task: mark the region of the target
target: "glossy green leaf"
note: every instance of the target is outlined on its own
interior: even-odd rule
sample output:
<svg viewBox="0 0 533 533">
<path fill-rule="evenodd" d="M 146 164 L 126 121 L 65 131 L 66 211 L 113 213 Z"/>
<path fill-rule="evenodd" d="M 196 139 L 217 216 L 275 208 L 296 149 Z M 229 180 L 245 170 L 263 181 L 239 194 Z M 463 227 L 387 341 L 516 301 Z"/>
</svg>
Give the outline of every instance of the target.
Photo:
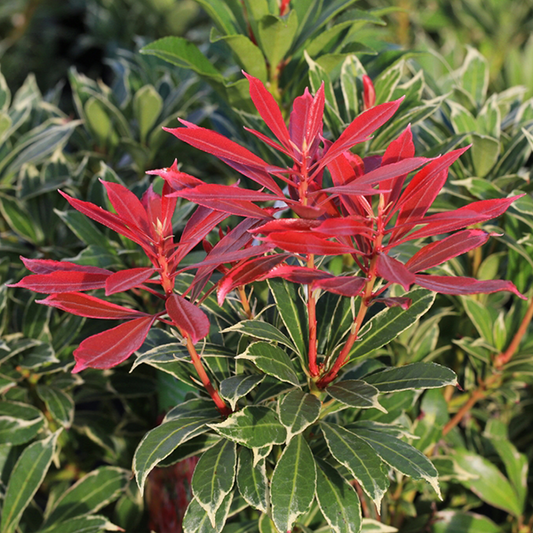
<svg viewBox="0 0 533 533">
<path fill-rule="evenodd" d="M 361 529 L 361 507 L 359 497 L 353 488 L 337 471 L 337 470 L 326 463 L 319 462 L 317 470 L 317 480 L 316 493 L 317 501 L 321 510 L 329 525 L 334 533 L 358 533 Z"/>
<path fill-rule="evenodd" d="M 473 142 L 471 152 L 474 167 L 475 175 L 483 179 L 490 171 L 496 163 L 500 154 L 500 141 L 491 137 L 477 134 L 472 134 Z"/>
<path fill-rule="evenodd" d="M 476 120 L 469 110 L 452 100 L 446 103 L 451 107 L 450 117 L 455 133 L 460 134 L 469 134 L 477 130 L 477 125 Z"/>
<path fill-rule="evenodd" d="M 418 320 L 418 318 L 428 311 L 435 299 L 435 293 L 422 289 L 416 289 L 404 295 L 412 299 L 412 303 L 408 310 L 404 310 L 398 307 L 388 308 L 380 312 L 376 315 L 368 322 L 371 326 L 369 331 L 356 343 L 349 356 L 352 360 L 363 356 L 385 345 Z"/>
<path fill-rule="evenodd" d="M 436 469 L 429 459 L 414 447 L 382 431 L 376 431 L 360 428 L 357 431 L 357 435 L 372 447 L 379 456 L 391 467 L 414 479 L 424 479 L 431 485 L 440 497 L 440 491 L 438 483 L 438 473 Z"/>
<path fill-rule="evenodd" d="M 215 514 L 215 522 L 213 526 L 207 512 L 202 507 L 196 498 L 193 498 L 188 507 L 183 519 L 183 533 L 220 533 L 222 530 L 227 519 L 233 496 L 233 492 L 229 492 Z"/>
<path fill-rule="evenodd" d="M 361 62 L 355 54 L 347 57 L 344 62 L 341 71 L 341 87 L 345 106 L 348 113 L 348 118 L 351 122 L 359 113 L 359 97 L 357 79 L 360 79 L 367 73 Z M 360 84 L 359 90 L 362 87 L 362 80 Z"/>
<path fill-rule="evenodd" d="M 86 103 L 84 107 L 87 120 L 87 124 L 90 130 L 95 137 L 98 143 L 102 146 L 109 146 L 113 147 L 119 144 L 119 135 L 115 128 L 112 120 L 108 113 L 106 108 L 97 98 L 91 97 Z"/>
<path fill-rule="evenodd" d="M 37 385 L 37 392 L 40 398 L 44 401 L 46 406 L 52 417 L 64 427 L 69 428 L 72 424 L 74 416 L 74 402 L 71 396 L 65 392 L 57 388 L 43 385 Z"/>
<path fill-rule="evenodd" d="M 231 490 L 233 486 L 235 477 L 237 457 L 235 443 L 229 440 L 224 439 L 202 454 L 194 472 L 191 484 L 194 496 L 198 502 L 207 513 L 214 528 L 216 521 L 216 513 L 218 509 L 222 504 L 226 496 Z"/>
<path fill-rule="evenodd" d="M 276 307 L 294 345 L 297 347 L 299 355 L 303 358 L 307 353 L 307 337 L 308 339 L 307 325 L 308 321 L 306 307 L 298 292 L 298 288 L 296 284 L 286 282 L 285 280 L 275 279 L 270 279 L 268 283 L 270 290 L 276 304 Z"/>
<path fill-rule="evenodd" d="M 268 513 L 270 496 L 269 491 L 269 482 L 266 473 L 265 461 L 261 461 L 255 465 L 254 464 L 252 452 L 246 448 L 242 447 L 239 450 L 239 460 L 237 474 L 237 483 L 239 491 L 242 496 L 250 506 L 265 513 Z"/>
<path fill-rule="evenodd" d="M 227 35 L 214 38 L 211 38 L 212 42 L 222 41 L 227 44 L 236 57 L 237 62 L 242 69 L 249 74 L 259 79 L 265 84 L 268 79 L 267 70 L 264 56 L 259 47 L 252 42 L 247 36 L 240 34 L 235 35 Z"/>
<path fill-rule="evenodd" d="M 88 217 L 77 211 L 71 210 L 65 211 L 53 210 L 79 239 L 88 245 L 100 246 L 105 243 L 105 239 L 104 235 Z"/>
<path fill-rule="evenodd" d="M 268 514 L 262 514 L 258 522 L 259 528 L 259 532 L 262 533 L 279 533 L 274 523 L 271 519 Z"/>
<path fill-rule="evenodd" d="M 433 521 L 432 529 L 432 533 L 500 533 L 503 531 L 493 521 L 486 517 L 478 514 L 449 510 L 451 511 L 441 511 L 436 514 Z"/>
<path fill-rule="evenodd" d="M 61 430 L 60 430 L 45 439 L 35 442 L 24 449 L 14 467 L 10 477 L 4 497 L 0 525 L 0 530 L 4 533 L 11 533 L 16 530 L 22 514 L 32 499 L 42 482 L 50 466 L 55 449 L 57 440 Z"/>
<path fill-rule="evenodd" d="M 138 123 L 141 142 L 145 142 L 147 135 L 157 122 L 163 107 L 163 100 L 153 85 L 145 85 L 136 92 L 133 99 L 133 110 Z"/>
<path fill-rule="evenodd" d="M 488 63 L 484 56 L 473 47 L 468 47 L 467 55 L 461 69 L 462 84 L 462 88 L 468 92 L 468 93 L 477 104 L 481 104 L 485 99 L 489 81 L 489 68 Z"/>
<path fill-rule="evenodd" d="M 301 435 L 297 435 L 291 441 L 284 451 L 276 466 L 272 477 L 271 486 L 272 518 L 279 531 L 291 531 L 294 523 L 310 506 L 314 498 L 316 487 L 316 466 L 313 456 L 305 439 Z"/>
<path fill-rule="evenodd" d="M 455 373 L 451 370 L 435 363 L 413 363 L 402 367 L 392 368 L 377 372 L 365 377 L 365 382 L 369 383 L 375 387 L 381 392 L 393 392 L 412 389 L 424 389 L 439 388 L 448 385 L 456 386 L 457 380 Z"/>
<path fill-rule="evenodd" d="M 222 436 L 232 440 L 249 448 L 260 448 L 274 444 L 281 444 L 285 442 L 286 438 L 286 430 L 280 422 L 276 413 L 267 407 L 255 406 L 248 406 L 231 415 L 225 420 L 218 424 L 209 424 L 209 426 Z"/>
<path fill-rule="evenodd" d="M 271 344 L 263 342 L 257 342 L 250 345 L 244 353 L 237 356 L 236 360 L 243 359 L 252 361 L 258 369 L 284 382 L 290 383 L 296 386 L 300 384 L 292 362 L 287 354 L 280 348 Z"/>
<path fill-rule="evenodd" d="M 260 320 L 245 320 L 221 331 L 221 333 L 231 332 L 234 331 L 258 339 L 282 344 L 292 350 L 297 351 L 292 341 L 277 328 L 267 322 L 264 322 Z"/>
<path fill-rule="evenodd" d="M 260 19 L 257 27 L 258 31 L 258 38 L 261 48 L 267 59 L 273 73 L 289 50 L 295 37 L 298 23 L 296 12 L 292 9 L 285 20 L 275 15 L 267 15 Z"/>
<path fill-rule="evenodd" d="M 0 195 L 0 211 L 5 220 L 13 231 L 25 240 L 33 244 L 39 243 L 43 238 L 43 233 L 40 227 L 30 215 L 22 203 L 14 198 L 4 195 Z"/>
<path fill-rule="evenodd" d="M 477 476 L 477 478 L 461 482 L 464 486 L 473 492 L 483 501 L 493 506 L 503 510 L 515 516 L 520 516 L 521 512 L 521 505 L 516 493 L 509 482 L 496 466 L 483 457 L 466 450 L 457 450 L 453 457 L 460 467 L 469 473 Z"/>
<path fill-rule="evenodd" d="M 257 386 L 264 378 L 264 376 L 258 375 L 237 375 L 223 380 L 220 384 L 219 391 L 222 397 L 230 403 L 231 409 L 235 411 L 235 407 L 239 399 L 245 396 Z"/>
<path fill-rule="evenodd" d="M 295 435 L 300 433 L 317 420 L 320 413 L 321 403 L 319 399 L 315 396 L 305 392 L 300 389 L 295 389 L 279 400 L 278 410 L 281 423 L 287 428 L 287 440 L 289 440 Z"/>
<path fill-rule="evenodd" d="M 397 529 L 393 527 L 369 518 L 363 518 L 362 522 L 362 526 L 361 533 L 394 533 L 398 531 Z"/>
<path fill-rule="evenodd" d="M 44 425 L 44 420 L 42 412 L 31 405 L 19 402 L 12 402 L 2 401 L 0 404 L 0 444 L 7 443 L 17 445 L 25 443 L 34 438 Z"/>
<path fill-rule="evenodd" d="M 65 492 L 61 496 L 57 501 L 46 518 L 44 526 L 48 526 L 52 524 L 59 523 L 78 516 L 96 512 L 103 507 L 116 500 L 125 489 L 129 481 L 130 474 L 128 470 L 110 466 L 105 466 L 97 469 L 84 476 Z"/>
<path fill-rule="evenodd" d="M 378 508 L 385 492 L 390 484 L 382 465 L 382 461 L 372 447 L 354 433 L 345 429 L 337 424 L 321 422 L 321 426 L 328 448 L 335 459 L 340 463 L 345 466 L 359 483 L 368 496 L 375 502 Z"/>
<path fill-rule="evenodd" d="M 385 411 L 378 401 L 379 390 L 374 386 L 358 380 L 347 380 L 335 383 L 329 386 L 326 390 L 331 397 L 348 406 L 363 409 L 374 408 Z"/>
<path fill-rule="evenodd" d="M 420 414 L 416 421 L 414 434 L 420 438 L 413 441 L 413 445 L 420 451 L 425 452 L 435 444 L 442 437 L 442 429 L 449 419 L 447 403 L 441 391 L 434 389 L 426 392 L 423 397 L 420 407 Z"/>
<path fill-rule="evenodd" d="M 381 104 L 390 101 L 396 87 L 401 79 L 404 68 L 404 62 L 400 61 L 387 69 L 383 72 L 375 79 L 374 84 L 376 95 L 376 104 Z"/>
<path fill-rule="evenodd" d="M 157 464 L 171 453 L 181 444 L 203 433 L 207 430 L 206 425 L 213 418 L 201 417 L 179 417 L 179 418 L 165 422 L 147 433 L 140 442 L 135 453 L 133 463 L 133 470 L 136 476 L 138 485 L 142 493 L 146 478 L 150 472 Z"/>
<path fill-rule="evenodd" d="M 100 533 L 103 531 L 120 531 L 121 529 L 113 524 L 104 516 L 93 515 L 73 518 L 61 523 L 54 524 L 44 529 L 39 529 L 38 533 Z"/>
<path fill-rule="evenodd" d="M 223 0 L 196 0 L 202 7 L 210 17 L 221 32 L 227 35 L 231 35 L 237 33 L 237 23 L 234 15 L 227 3 Z"/>
</svg>

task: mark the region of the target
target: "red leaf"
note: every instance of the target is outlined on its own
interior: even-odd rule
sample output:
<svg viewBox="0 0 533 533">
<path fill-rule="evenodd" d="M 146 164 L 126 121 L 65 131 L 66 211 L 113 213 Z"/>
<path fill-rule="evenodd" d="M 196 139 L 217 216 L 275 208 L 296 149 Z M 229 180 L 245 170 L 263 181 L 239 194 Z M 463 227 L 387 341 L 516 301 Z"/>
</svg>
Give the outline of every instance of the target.
<svg viewBox="0 0 533 533">
<path fill-rule="evenodd" d="M 489 239 L 489 234 L 481 230 L 464 230 L 448 237 L 440 241 L 434 242 L 423 247 L 405 264 L 408 270 L 414 273 L 429 269 L 443 263 L 448 260 L 467 252 L 484 244 Z"/>
<path fill-rule="evenodd" d="M 255 130 L 248 127 L 244 127 L 245 131 L 251 133 L 261 140 L 261 141 L 275 149 L 284 153 L 292 158 L 294 157 L 292 151 L 291 152 L 278 143 L 274 141 L 265 135 L 260 132 Z"/>
<path fill-rule="evenodd" d="M 399 261 L 393 258 L 388 256 L 384 253 L 379 253 L 377 260 L 377 274 L 381 277 L 392 283 L 400 284 L 405 290 L 409 290 L 410 285 L 415 282 L 415 277 L 413 273 L 407 269 L 405 265 Z"/>
<path fill-rule="evenodd" d="M 323 122 L 323 116 L 325 101 L 324 83 L 322 83 L 315 95 L 311 103 L 305 124 L 305 139 L 310 152 L 312 153 L 312 146 L 316 139 L 322 134 Z"/>
<path fill-rule="evenodd" d="M 515 285 L 511 281 L 501 280 L 476 280 L 475 278 L 455 276 L 440 276 L 419 274 L 415 276 L 417 285 L 439 293 L 457 295 L 462 295 L 484 293 L 491 293 L 503 291 L 508 291 L 513 293 L 523 299 L 528 299 L 519 292 Z"/>
<path fill-rule="evenodd" d="M 247 189 L 243 189 L 235 186 L 212 184 L 203 184 L 194 188 L 182 190 L 171 194 L 170 196 L 178 196 L 199 204 L 200 201 L 223 200 L 254 201 L 274 201 L 280 199 L 285 200 L 283 196 L 280 198 L 267 193 Z"/>
<path fill-rule="evenodd" d="M 141 238 L 127 227 L 124 222 L 119 216 L 109 212 L 89 202 L 82 201 L 71 197 L 67 194 L 61 191 L 59 191 L 62 196 L 65 197 L 72 207 L 94 220 L 106 226 L 116 232 L 125 236 L 129 239 L 145 248 L 146 244 L 146 240 Z"/>
<path fill-rule="evenodd" d="M 86 368 L 107 369 L 116 366 L 125 360 L 135 351 L 141 347 L 155 319 L 154 315 L 132 320 L 104 332 L 92 336 L 84 340 L 74 352 L 74 356 L 76 364 L 71 373 L 80 372 Z"/>
<path fill-rule="evenodd" d="M 271 244 L 264 244 L 262 245 L 252 246 L 239 250 L 227 251 L 223 253 L 216 253 L 210 252 L 206 259 L 194 265 L 187 267 L 187 269 L 199 267 L 203 267 L 216 266 L 227 263 L 231 263 L 254 256 L 263 254 L 271 250 L 274 246 Z"/>
<path fill-rule="evenodd" d="M 289 231 L 271 233 L 262 240 L 273 243 L 278 247 L 290 252 L 305 254 L 330 255 L 338 255 L 348 253 L 358 253 L 354 248 L 318 237 L 307 232 Z"/>
<path fill-rule="evenodd" d="M 92 266 L 86 266 L 64 261 L 59 261 L 40 259 L 32 259 L 21 257 L 20 258 L 28 270 L 37 274 L 46 274 L 58 271 L 73 271 L 86 272 L 96 274 L 110 275 L 112 272 L 106 269 Z"/>
<path fill-rule="evenodd" d="M 382 159 L 381 166 L 388 165 L 406 159 L 414 157 L 415 149 L 412 139 L 412 134 L 410 124 L 403 133 L 394 141 L 389 144 Z M 389 189 L 391 193 L 384 193 L 384 204 L 395 204 L 400 195 L 407 173 L 389 181 L 384 181 L 380 183 L 380 189 L 384 190 Z"/>
<path fill-rule="evenodd" d="M 368 75 L 362 75 L 363 87 L 363 91 L 364 109 L 366 110 L 371 108 L 375 105 L 376 97 L 375 89 L 371 79 Z"/>
<path fill-rule="evenodd" d="M 149 279 L 150 279 L 155 272 L 155 269 L 151 268 L 134 268 L 115 273 L 108 277 L 105 284 L 105 294 L 108 295 L 126 291 L 141 285 Z"/>
<path fill-rule="evenodd" d="M 237 287 L 245 285 L 265 278 L 268 273 L 275 267 L 285 260 L 290 255 L 286 254 L 276 254 L 252 259 L 235 267 L 222 278 L 219 282 L 217 292 L 218 305 L 222 305 L 228 293 Z"/>
<path fill-rule="evenodd" d="M 371 238 L 375 232 L 371 229 L 372 221 L 364 217 L 357 215 L 350 215 L 352 216 L 325 219 L 318 227 L 310 228 L 314 231 L 333 236 L 343 236 L 364 235 Z"/>
<path fill-rule="evenodd" d="M 181 190 L 185 188 L 192 188 L 204 183 L 201 180 L 178 170 L 177 160 L 175 160 L 172 166 L 168 168 L 163 168 L 163 169 L 147 171 L 146 174 L 153 175 L 157 175 L 164 179 L 174 190 Z"/>
<path fill-rule="evenodd" d="M 266 219 L 271 218 L 270 213 L 251 202 L 252 201 L 220 198 L 204 198 L 198 197 L 191 201 L 208 208 L 225 213 L 226 215 L 233 215 L 258 219 Z M 182 196 L 182 192 L 173 193 Z M 188 196 L 183 194 L 183 198 Z"/>
<path fill-rule="evenodd" d="M 256 234 L 262 234 L 267 235 L 273 232 L 292 230 L 300 231 L 304 230 L 308 230 L 318 226 L 322 223 L 317 220 L 304 219 L 290 218 L 285 219 L 277 219 L 269 221 L 255 228 L 249 230 L 249 233 Z"/>
<path fill-rule="evenodd" d="M 260 115 L 273 133 L 286 148 L 290 148 L 291 145 L 288 131 L 279 108 L 274 98 L 271 94 L 265 87 L 261 81 L 243 71 L 250 84 L 250 96 L 254 104 Z"/>
<path fill-rule="evenodd" d="M 497 217 L 504 213 L 512 202 L 524 195 L 518 195 L 513 197 L 498 199 L 478 201 L 452 211 L 439 213 L 418 219 L 412 219 L 399 228 L 409 230 L 417 225 L 426 224 L 425 227 L 418 229 L 400 241 L 393 241 L 386 247 L 388 248 L 409 240 L 442 234 L 457 230 L 473 224 L 484 222 Z"/>
<path fill-rule="evenodd" d="M 166 301 L 166 310 L 171 319 L 179 329 L 189 335 L 193 343 L 197 342 L 208 335 L 210 327 L 209 319 L 203 311 L 199 308 L 181 296 L 173 293 Z"/>
<path fill-rule="evenodd" d="M 350 276 L 338 276 L 314 281 L 311 288 L 316 289 L 320 289 L 347 297 L 354 297 L 360 295 L 361 291 L 365 285 L 367 279 L 363 278 Z"/>
<path fill-rule="evenodd" d="M 195 126 L 196 127 L 165 128 L 162 129 L 171 133 L 181 140 L 201 150 L 221 158 L 244 165 L 265 170 L 270 165 L 244 147 L 228 139 L 222 135 L 208 129 Z M 184 120 L 180 122 L 189 125 Z"/>
<path fill-rule="evenodd" d="M 56 271 L 46 274 L 38 274 L 27 276 L 17 283 L 9 286 L 24 288 L 41 293 L 60 293 L 73 292 L 104 288 L 107 279 L 112 273 L 101 274 L 79 271 Z"/>
<path fill-rule="evenodd" d="M 57 294 L 53 294 L 42 300 L 37 300 L 37 302 L 46 305 L 57 308 L 75 315 L 89 318 L 123 320 L 149 316 L 148 314 L 111 303 L 101 299 L 86 294 L 74 293 Z"/>
<path fill-rule="evenodd" d="M 141 231 L 148 235 L 152 234 L 146 211 L 141 202 L 136 195 L 120 184 L 100 180 L 106 189 L 110 201 L 117 214 L 131 229 L 135 228 L 137 231 Z"/>
<path fill-rule="evenodd" d="M 282 265 L 270 271 L 266 277 L 269 279 L 271 278 L 280 277 L 290 282 L 302 284 L 310 284 L 318 280 L 334 277 L 328 273 L 315 268 L 311 268 L 289 265 Z"/>
<path fill-rule="evenodd" d="M 398 227 L 412 219 L 420 219 L 427 211 L 442 188 L 447 178 L 448 168 L 469 148 L 462 148 L 446 154 L 432 161 L 413 177 L 403 193 L 394 209 L 390 211 L 391 216 L 398 208 L 400 209 L 396 223 Z M 396 239 L 404 235 L 407 230 L 399 228 L 393 232 L 393 238 Z"/>
<path fill-rule="evenodd" d="M 403 97 L 393 102 L 388 102 L 372 108 L 364 112 L 354 119 L 337 140 L 333 143 L 324 157 L 319 162 L 318 167 L 313 171 L 316 172 L 323 168 L 340 154 L 347 151 L 355 145 L 368 139 L 370 135 L 392 117 L 402 102 Z"/>
</svg>

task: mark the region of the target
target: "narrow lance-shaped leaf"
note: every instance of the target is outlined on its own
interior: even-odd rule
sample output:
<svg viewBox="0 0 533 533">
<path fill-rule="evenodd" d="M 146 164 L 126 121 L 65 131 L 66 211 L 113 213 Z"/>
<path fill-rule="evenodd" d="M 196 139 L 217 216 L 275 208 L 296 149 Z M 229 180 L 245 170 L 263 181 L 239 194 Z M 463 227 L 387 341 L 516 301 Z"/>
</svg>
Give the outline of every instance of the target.
<svg viewBox="0 0 533 533">
<path fill-rule="evenodd" d="M 377 259 L 376 265 L 378 275 L 390 282 L 400 284 L 406 291 L 409 290 L 411 284 L 415 283 L 415 276 L 411 271 L 407 269 L 405 265 L 399 261 L 391 257 L 384 253 L 379 253 Z"/>
<path fill-rule="evenodd" d="M 150 316 L 145 313 L 132 309 L 127 308 L 83 293 L 70 292 L 63 294 L 53 294 L 42 300 L 36 300 L 37 303 L 57 308 L 75 315 L 91 318 L 124 320 Z"/>
<path fill-rule="evenodd" d="M 129 290 L 133 288 L 138 287 L 151 278 L 155 274 L 155 269 L 141 267 L 143 268 L 135 268 L 117 272 L 108 277 L 105 284 L 105 294 L 109 295 Z"/>
<path fill-rule="evenodd" d="M 80 265 L 66 261 L 58 261 L 42 259 L 34 259 L 26 258 L 21 256 L 20 258 L 27 269 L 36 274 L 47 274 L 58 271 L 72 271 L 87 272 L 95 274 L 109 275 L 113 273 L 106 269 L 92 266 Z"/>
<path fill-rule="evenodd" d="M 201 339 L 208 335 L 210 326 L 208 317 L 202 310 L 178 294 L 172 294 L 166 301 L 166 308 L 169 315 L 172 320 L 179 328 L 190 336 L 193 343 L 197 343 Z"/>
<path fill-rule="evenodd" d="M 297 435 L 291 441 L 284 451 L 276 466 L 272 478 L 271 487 L 272 509 L 272 518 L 279 531 L 286 532 L 291 531 L 294 523 L 310 506 L 314 498 L 316 483 L 316 465 L 312 454 L 306 441 L 303 436 Z"/>
<path fill-rule="evenodd" d="M 131 320 L 104 332 L 92 336 L 84 340 L 74 352 L 74 356 L 76 364 L 72 372 L 77 373 L 89 367 L 93 368 L 106 369 L 117 365 L 125 360 L 142 345 L 156 317 L 152 316 Z"/>
<path fill-rule="evenodd" d="M 261 461 L 256 465 L 254 465 L 252 452 L 246 448 L 242 447 L 239 451 L 239 460 L 237 474 L 237 482 L 240 493 L 247 503 L 254 508 L 266 513 L 268 512 L 269 504 L 269 482 L 266 473 L 265 461 Z"/>
<path fill-rule="evenodd" d="M 358 481 L 365 492 L 375 503 L 378 508 L 385 492 L 390 484 L 386 474 L 382 468 L 382 462 L 372 447 L 352 432 L 345 429 L 338 425 L 321 422 L 321 427 L 328 447 L 332 455 L 339 463 L 343 464 Z"/>
<path fill-rule="evenodd" d="M 424 389 L 439 388 L 448 385 L 456 386 L 457 380 L 455 373 L 451 370 L 435 363 L 425 363 L 419 362 L 396 368 L 392 368 L 377 372 L 365 377 L 364 381 L 372 385 L 381 392 L 393 392 L 411 389 Z"/>
<path fill-rule="evenodd" d="M 348 482 L 337 472 L 337 470 L 326 463 L 318 461 L 317 476 L 316 498 L 321 510 L 329 525 L 334 533 L 359 533 L 361 530 L 361 507 L 358 495 Z"/>
<path fill-rule="evenodd" d="M 3 503 L 0 525 L 1 532 L 10 533 L 15 531 L 22 515 L 40 486 L 50 466 L 55 449 L 60 430 L 45 439 L 35 442 L 23 450 L 10 476 Z"/>
<path fill-rule="evenodd" d="M 222 439 L 219 443 L 203 453 L 195 469 L 192 480 L 192 487 L 193 493 L 198 502 L 207 513 L 214 528 L 215 526 L 215 516 L 218 509 L 222 504 L 226 496 L 232 489 L 234 482 L 236 470 L 236 450 L 235 443 L 229 440 Z"/>
<path fill-rule="evenodd" d="M 311 235 L 307 232 L 289 231 L 271 233 L 262 240 L 272 243 L 278 247 L 293 253 L 324 255 L 336 255 L 356 253 L 358 251 L 351 247 L 313 235 Z"/>
<path fill-rule="evenodd" d="M 48 294 L 55 293 L 63 293 L 83 291 L 104 288 L 106 280 L 112 273 L 106 274 L 77 271 L 56 271 L 45 274 L 38 274 L 27 276 L 17 283 L 8 286 L 13 287 L 25 288 L 36 292 Z"/>
</svg>

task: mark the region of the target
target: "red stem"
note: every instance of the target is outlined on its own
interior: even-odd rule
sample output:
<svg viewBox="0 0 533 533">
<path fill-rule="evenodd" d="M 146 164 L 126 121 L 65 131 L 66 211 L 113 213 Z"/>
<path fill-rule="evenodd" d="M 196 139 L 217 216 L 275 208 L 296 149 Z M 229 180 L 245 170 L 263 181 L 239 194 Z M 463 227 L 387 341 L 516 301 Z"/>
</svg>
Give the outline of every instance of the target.
<svg viewBox="0 0 533 533">
<path fill-rule="evenodd" d="M 316 307 L 316 300 L 315 300 L 311 284 L 307 285 L 308 291 L 308 299 L 307 303 L 308 309 L 309 337 L 309 351 L 308 355 L 309 363 L 309 369 L 311 377 L 317 377 L 320 373 L 317 363 L 317 330 Z M 314 257 L 311 253 L 308 257 L 307 265 L 310 269 L 314 267 Z"/>
</svg>

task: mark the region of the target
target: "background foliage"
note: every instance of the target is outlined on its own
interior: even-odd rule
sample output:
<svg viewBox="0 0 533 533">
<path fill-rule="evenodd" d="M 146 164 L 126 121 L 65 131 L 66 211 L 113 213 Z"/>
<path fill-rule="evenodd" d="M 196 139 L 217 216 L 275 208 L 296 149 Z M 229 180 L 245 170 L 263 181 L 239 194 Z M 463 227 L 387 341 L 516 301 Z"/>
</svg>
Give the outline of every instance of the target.
<svg viewBox="0 0 533 533">
<path fill-rule="evenodd" d="M 391 424 L 396 436 L 431 458 L 438 472 L 442 501 L 424 482 L 396 473 L 391 478 L 380 516 L 363 494 L 363 532 L 533 532 L 533 493 L 531 489 L 533 340 L 531 279 L 533 275 L 531 157 L 533 143 L 532 12 L 526 1 L 433 0 L 375 1 L 291 2 L 300 23 L 278 18 L 279 2 L 246 2 L 247 19 L 240 2 L 205 0 L 71 0 L 67 2 L 10 0 L 0 6 L 0 166 L 0 331 L 0 496 L 2 500 L 2 532 L 129 531 L 177 531 L 188 501 L 182 495 L 210 471 L 201 469 L 192 477 L 198 454 L 205 465 L 214 454 L 232 454 L 212 431 L 198 436 L 162 459 L 141 494 L 131 474 L 135 450 L 164 417 L 182 427 L 180 405 L 192 399 L 196 386 L 179 367 L 171 371 L 160 347 L 176 341 L 157 329 L 137 354 L 136 361 L 106 371 L 90 370 L 71 375 L 73 350 L 87 337 L 102 330 L 99 323 L 38 305 L 30 291 L 5 287 L 26 275 L 18 256 L 70 261 L 120 271 L 143 263 L 137 246 L 74 211 L 56 191 L 59 187 L 75 197 L 109 207 L 97 177 L 127 186 L 139 196 L 152 180 L 144 171 L 169 166 L 177 156 L 184 170 L 209 182 L 234 183 L 234 171 L 168 135 L 161 128 L 178 126 L 176 116 L 223 133 L 269 161 L 274 153 L 242 131 L 242 124 L 266 132 L 248 97 L 248 82 L 239 74 L 243 68 L 266 83 L 287 118 L 291 101 L 308 86 L 314 92 L 325 83 L 327 135 L 335 139 L 365 106 L 365 74 L 372 78 L 378 104 L 406 95 L 395 120 L 358 149 L 363 157 L 378 154 L 411 123 L 417 156 L 434 156 L 472 143 L 472 148 L 451 168 L 448 182 L 433 207 L 440 212 L 484 200 L 526 193 L 504 216 L 482 226 L 497 235 L 488 244 L 446 264 L 443 273 L 488 279 L 511 279 L 530 301 L 523 301 L 503 293 L 463 297 L 438 295 L 430 311 L 401 331 L 389 344 L 376 347 L 350 377 L 355 379 L 388 366 L 436 362 L 455 371 L 460 388 L 382 392 L 379 401 L 386 410 L 354 409 L 334 414 L 338 423 Z M 212 321 L 221 329 L 235 327 L 226 337 L 226 345 L 242 354 L 250 340 L 271 340 L 271 334 L 257 332 L 231 301 L 220 310 L 207 299 Z M 252 508 L 239 490 L 227 503 L 225 533 L 275 531 L 268 515 Z M 255 304 L 284 334 L 285 342 L 295 341 L 282 311 L 269 308 L 267 283 L 261 282 L 254 291 Z M 345 531 L 326 522 L 327 508 L 314 506 L 299 517 L 296 531 Z M 208 372 L 221 383 L 240 369 L 224 366 L 227 355 L 213 352 Z M 319 300 L 321 314 L 335 308 L 332 323 L 341 322 L 346 311 L 335 296 Z M 190 511 L 186 531 L 213 531 L 203 516 L 203 508 Z M 269 390 L 245 396 L 228 388 L 228 400 L 258 402 L 269 397 Z M 182 202 L 172 222 L 180 234 L 191 212 L 190 204 Z M 238 461 L 242 487 L 252 461 L 242 447 Z M 321 327 L 322 350 L 335 344 L 335 330 Z M 315 17 L 302 24 L 306 6 L 316 8 Z M 338 274 L 351 267 L 341 261 L 330 266 Z M 198 247 L 190 261 L 206 256 Z M 222 344 L 221 336 L 215 333 L 212 344 Z M 282 479 L 269 471 L 273 485 Z M 135 300 L 149 307 L 152 300 Z"/>
</svg>

